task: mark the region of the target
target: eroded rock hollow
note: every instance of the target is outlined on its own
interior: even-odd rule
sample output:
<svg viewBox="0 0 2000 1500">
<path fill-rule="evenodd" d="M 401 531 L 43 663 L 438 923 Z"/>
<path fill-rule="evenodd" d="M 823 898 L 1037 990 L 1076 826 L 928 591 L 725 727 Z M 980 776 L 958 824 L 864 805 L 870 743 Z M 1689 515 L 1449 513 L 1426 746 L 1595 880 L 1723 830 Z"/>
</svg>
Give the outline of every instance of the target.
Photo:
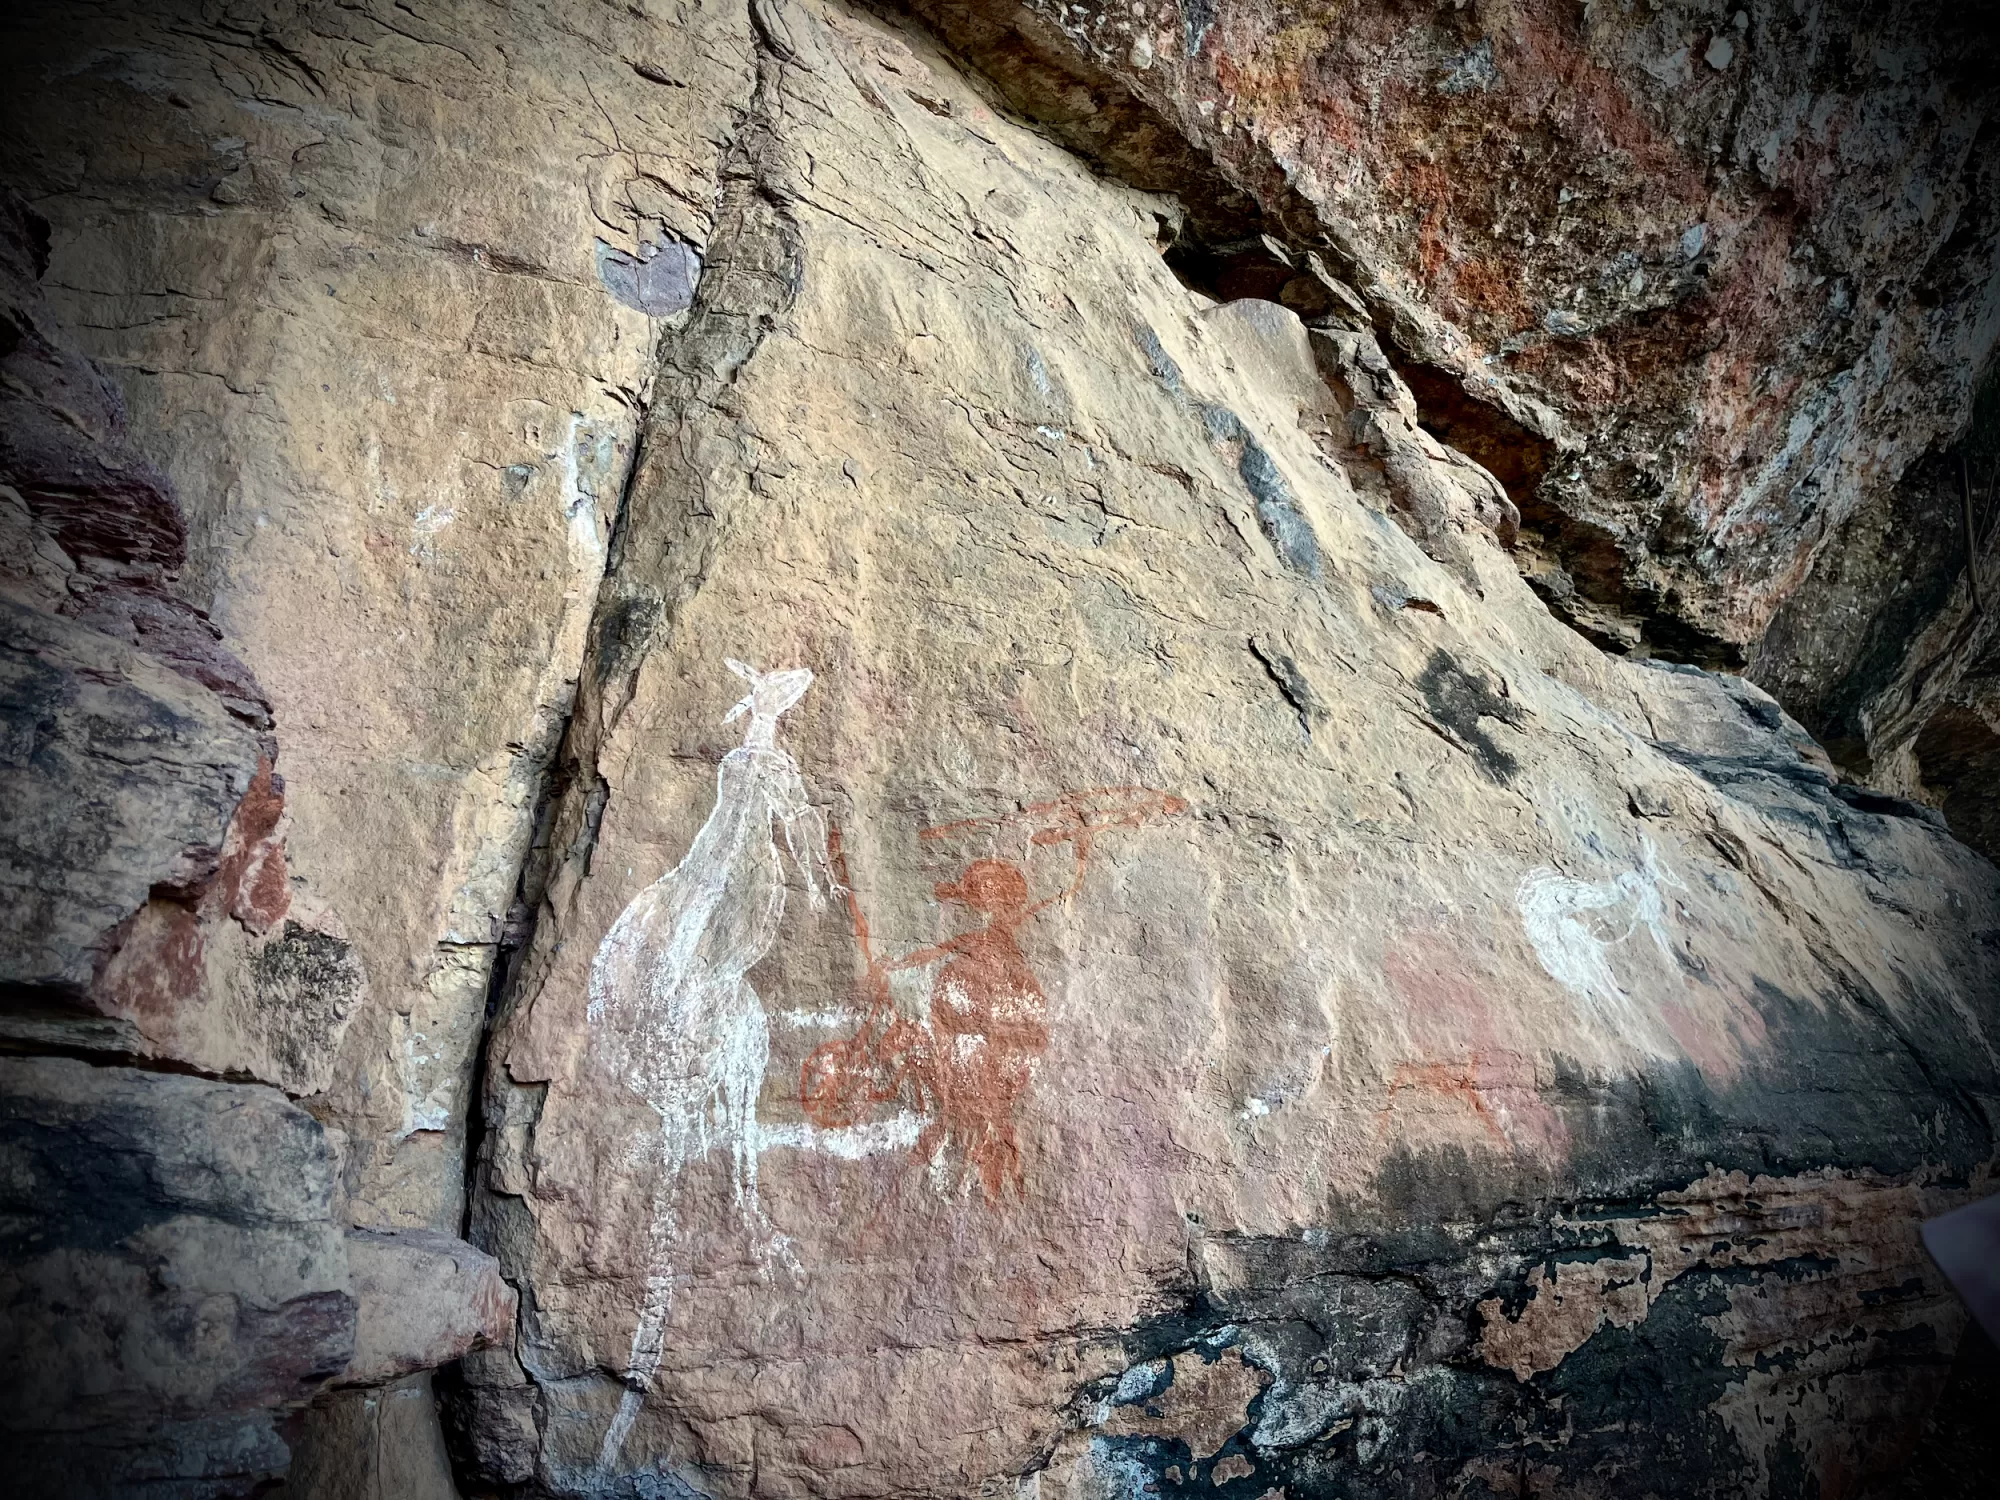
<svg viewBox="0 0 2000 1500">
<path fill-rule="evenodd" d="M 1975 1495 L 1993 1354 L 1918 1239 L 1921 1221 L 1993 1193 L 2000 1100 L 2000 499 L 1999 60 L 1978 19 L 1926 1 L 1075 4 L 824 0 L 107 0 L 10 11 L 0 234 L 0 503 L 6 516 L 0 1129 L 6 1446 L 24 1494 L 345 1497 L 1490 1497 Z"/>
</svg>

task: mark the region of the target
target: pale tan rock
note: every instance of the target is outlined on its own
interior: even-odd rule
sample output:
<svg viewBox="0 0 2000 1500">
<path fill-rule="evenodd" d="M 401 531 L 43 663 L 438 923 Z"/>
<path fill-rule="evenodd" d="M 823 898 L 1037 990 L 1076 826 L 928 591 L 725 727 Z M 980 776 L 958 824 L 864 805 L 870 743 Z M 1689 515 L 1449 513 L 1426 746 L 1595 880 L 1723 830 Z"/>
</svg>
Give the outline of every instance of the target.
<svg viewBox="0 0 2000 1500">
<path fill-rule="evenodd" d="M 449 1364 L 478 1348 L 512 1343 L 518 1297 L 501 1277 L 497 1261 L 455 1237 L 424 1229 L 387 1232 L 352 1230 L 346 1237 L 347 1256 L 358 1306 L 354 1357 L 339 1379 L 341 1384 L 376 1385 Z"/>
<path fill-rule="evenodd" d="M 1010 1482 L 1062 1451 L 1100 1493 L 1153 1435 L 1095 1429 L 1087 1415 L 1197 1294 L 1215 1299 L 1201 1332 L 1273 1381 L 1241 1453 L 1275 1476 L 1315 1444 L 1347 1443 L 1363 1465 L 1394 1466 L 1451 1402 L 1479 1285 L 1526 1276 L 1547 1230 L 1489 1230 L 1508 1202 L 1680 1188 L 1747 1134 L 1816 1161 L 1882 1129 L 1874 1061 L 1800 1091 L 1779 1079 L 1890 1049 L 1900 1091 L 1937 1065 L 1984 1089 L 1993 973 L 1968 940 L 1999 899 L 1990 871 L 1921 820 L 1850 808 L 1741 690 L 1609 660 L 1553 621 L 1482 526 L 1461 524 L 1454 568 L 1428 559 L 1321 443 L 1338 403 L 1290 313 L 1205 305 L 1158 263 L 1151 211 L 1001 118 L 921 42 L 833 6 L 789 5 L 790 58 L 769 51 L 746 170 L 762 187 L 723 202 L 703 305 L 665 350 L 659 407 L 628 505 L 634 541 L 606 586 L 611 618 L 644 620 L 586 681 L 550 845 L 590 850 L 556 862 L 513 1010 L 496 1035 L 481 1237 L 536 1297 L 521 1360 L 541 1397 L 542 1486 L 561 1494 L 654 1468 L 719 1494 L 928 1494 Z M 1383 1331 L 1349 1354 L 1339 1316 L 1297 1314 L 1318 1340 L 1245 1333 L 1233 1320 L 1289 1291 L 1388 1276 L 1362 1244 L 1425 1224 L 1434 1294 L 1371 1302 Z M 727 659 L 816 674 L 752 756 Z M 1978 1128 L 1937 1095 L 1951 1125 L 1894 1131 L 1898 1161 L 1973 1160 Z M 1801 1442 L 1836 1463 L 1842 1412 L 1895 1404 L 1855 1372 Z M 837 829 L 848 900 L 826 895 L 805 807 Z M 1688 1101 L 1690 1148 L 1636 1102 L 1654 1088 Z M 1877 880 L 1908 881 L 1909 920 L 1874 903 Z M 1401 426 L 1396 451 L 1446 469 L 1453 460 Z M 1368 399 L 1407 420 L 1393 383 Z M 1666 789 L 1633 813 L 1629 783 Z"/>
<path fill-rule="evenodd" d="M 1519 532 L 1520 514 L 1497 479 L 1470 458 L 1437 442 L 1418 425 L 1418 404 L 1370 333 L 1316 329 L 1311 336 L 1313 356 L 1345 419 L 1350 443 L 1378 461 L 1397 516 L 1432 557 L 1464 566 L 1462 546 L 1452 536 L 1483 527 L 1505 546 L 1512 546 Z"/>
</svg>

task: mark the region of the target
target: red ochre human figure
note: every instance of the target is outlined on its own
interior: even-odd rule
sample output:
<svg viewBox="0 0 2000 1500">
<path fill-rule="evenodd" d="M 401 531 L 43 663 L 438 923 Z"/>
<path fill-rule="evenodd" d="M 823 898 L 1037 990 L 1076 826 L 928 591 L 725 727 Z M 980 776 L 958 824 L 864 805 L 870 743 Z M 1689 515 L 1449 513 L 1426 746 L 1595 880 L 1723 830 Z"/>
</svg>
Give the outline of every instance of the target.
<svg viewBox="0 0 2000 1500">
<path fill-rule="evenodd" d="M 855 1036 L 819 1048 L 802 1067 L 801 1098 L 809 1115 L 822 1126 L 851 1125 L 870 1104 L 901 1097 L 931 1118 L 913 1148 L 919 1160 L 958 1159 L 977 1177 L 989 1202 L 999 1202 L 1008 1188 L 1023 1192 L 1015 1111 L 1049 1038 L 1047 997 L 1019 946 L 1018 933 L 1034 916 L 1072 897 L 1081 885 L 1095 835 L 1185 807 L 1179 799 L 1132 788 L 1078 794 L 1031 807 L 1006 819 L 976 819 L 924 830 L 920 837 L 933 838 L 1032 817 L 1045 823 L 1029 840 L 1031 845 L 1073 844 L 1072 878 L 1060 892 L 1033 902 L 1028 877 L 1016 863 L 997 858 L 974 859 L 957 878 L 933 887 L 939 901 L 968 908 L 983 920 L 978 927 L 892 959 L 873 957 L 867 924 L 848 880 L 835 829 L 830 850 L 867 968 L 868 1011 Z M 928 1027 L 895 1013 L 887 975 L 943 961 L 932 987 Z"/>
</svg>

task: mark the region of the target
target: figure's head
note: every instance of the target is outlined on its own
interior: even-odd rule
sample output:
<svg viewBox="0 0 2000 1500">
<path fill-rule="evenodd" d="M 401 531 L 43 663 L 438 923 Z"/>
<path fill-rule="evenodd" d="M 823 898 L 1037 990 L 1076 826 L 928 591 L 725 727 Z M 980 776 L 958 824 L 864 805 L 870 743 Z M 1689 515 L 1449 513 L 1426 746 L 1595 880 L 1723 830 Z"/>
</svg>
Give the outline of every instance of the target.
<svg viewBox="0 0 2000 1500">
<path fill-rule="evenodd" d="M 729 710 L 722 722 L 729 723 L 747 713 L 752 717 L 745 743 L 771 743 L 777 718 L 800 700 L 814 679 L 811 670 L 800 668 L 765 673 L 734 659 L 727 659 L 726 666 L 749 684 L 750 692 Z"/>
<path fill-rule="evenodd" d="M 957 882 L 943 882 L 935 886 L 934 892 L 939 900 L 964 904 L 978 911 L 993 915 L 1005 915 L 1019 912 L 1027 906 L 1029 893 L 1025 875 L 1013 864 L 998 859 L 980 859 L 969 865 Z"/>
</svg>

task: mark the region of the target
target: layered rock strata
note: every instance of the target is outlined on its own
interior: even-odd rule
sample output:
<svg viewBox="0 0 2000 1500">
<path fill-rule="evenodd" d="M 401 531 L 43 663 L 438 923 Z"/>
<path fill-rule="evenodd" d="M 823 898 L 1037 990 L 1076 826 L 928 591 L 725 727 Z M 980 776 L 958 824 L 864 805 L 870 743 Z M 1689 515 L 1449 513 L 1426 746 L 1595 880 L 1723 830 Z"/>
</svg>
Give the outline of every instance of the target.
<svg viewBox="0 0 2000 1500">
<path fill-rule="evenodd" d="M 374 1201 L 366 1114 L 340 1111 L 341 1052 L 355 1018 L 376 1016 L 369 956 L 340 915 L 352 892 L 330 891 L 298 853 L 281 754 L 283 712 L 214 623 L 216 595 L 200 593 L 190 536 L 219 520 L 199 465 L 231 458 L 227 444 L 163 443 L 130 408 L 145 379 L 118 382 L 80 346 L 104 328 L 66 302 L 63 235 L 11 190 L 0 196 L 0 508 L 6 531 L 0 598 L 7 624 L 0 692 L 7 744 L 0 886 L 7 936 L 0 982 L 0 1045 L 12 1053 L 0 1091 L 0 1150 L 7 1164 L 6 1407 L 15 1481 L 38 1493 L 247 1494 L 286 1474 L 300 1414 L 327 1387 L 376 1387 L 508 1336 L 517 1300 L 490 1258 L 429 1222 L 459 1229 L 457 1163 L 399 1206 Z M 256 304 L 234 283 L 218 322 L 254 317 Z M 194 406 L 170 397 L 156 416 L 187 423 Z M 456 1020 L 476 1043 L 478 1004 Z"/>
<path fill-rule="evenodd" d="M 1422 403 L 1427 427 L 1498 474 L 1529 523 L 1522 570 L 1555 612 L 1605 648 L 1750 671 L 1827 740 L 1853 774 L 1951 809 L 1960 834 L 1992 853 L 1990 820 L 1959 787 L 1997 778 L 1990 636 L 1972 575 L 1993 550 L 1993 438 L 1961 443 L 2000 328 L 2000 161 L 1992 135 L 2000 57 L 1983 16 L 1931 5 L 1535 4 L 1271 7 L 1251 0 L 1140 8 L 995 0 L 914 0 L 913 7 L 997 80 L 1012 104 L 1128 180 L 1182 194 L 1190 208 L 1172 259 L 1185 277 L 1211 293 L 1274 296 L 1313 314 L 1329 307 L 1327 271 L 1374 325 Z M 1978 514 L 1968 527 L 1961 500 L 1969 460 Z"/>
</svg>

